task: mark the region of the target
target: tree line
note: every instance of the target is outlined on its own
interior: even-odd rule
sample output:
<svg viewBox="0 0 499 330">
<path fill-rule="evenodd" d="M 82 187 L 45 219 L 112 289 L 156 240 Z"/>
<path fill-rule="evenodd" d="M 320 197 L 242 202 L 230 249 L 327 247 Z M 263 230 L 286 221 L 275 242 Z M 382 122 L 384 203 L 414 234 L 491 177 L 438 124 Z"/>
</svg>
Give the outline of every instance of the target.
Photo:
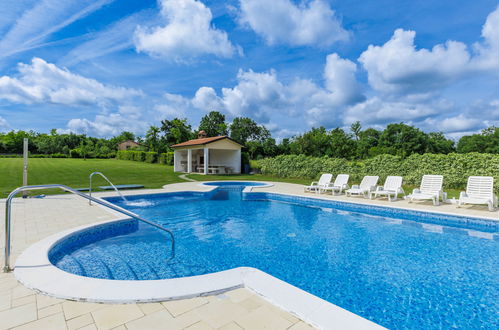
<svg viewBox="0 0 499 330">
<path fill-rule="evenodd" d="M 57 155 L 71 157 L 88 157 L 107 158 L 115 156 L 118 144 L 127 140 L 136 141 L 141 145 L 136 149 L 161 153 L 171 151 L 170 146 L 196 138 L 199 131 L 204 130 L 208 137 L 226 135 L 245 146 L 249 158 L 257 159 L 285 154 L 300 154 L 317 157 L 324 156 L 349 159 L 366 159 L 382 154 L 388 154 L 405 157 L 415 154 L 434 153 L 432 154 L 464 153 L 475 152 L 499 154 L 499 127 L 490 127 L 477 134 L 464 136 L 456 142 L 447 138 L 440 132 L 427 133 L 415 127 L 402 123 L 389 124 L 382 130 L 371 128 L 363 129 L 360 122 L 353 123 L 348 131 L 338 127 L 330 130 L 323 127 L 314 128 L 302 134 L 276 141 L 267 128 L 246 117 L 236 117 L 229 124 L 223 114 L 213 110 L 202 118 L 197 129 L 193 129 L 186 118 L 163 119 L 158 126 L 150 126 L 144 137 L 136 136 L 130 132 L 124 132 L 112 138 L 97 138 L 79 134 L 60 134 L 54 129 L 49 134 L 23 131 L 13 131 L 0 134 L 0 154 L 17 154 L 22 153 L 23 138 L 30 138 L 30 152 L 34 154 Z"/>
</svg>

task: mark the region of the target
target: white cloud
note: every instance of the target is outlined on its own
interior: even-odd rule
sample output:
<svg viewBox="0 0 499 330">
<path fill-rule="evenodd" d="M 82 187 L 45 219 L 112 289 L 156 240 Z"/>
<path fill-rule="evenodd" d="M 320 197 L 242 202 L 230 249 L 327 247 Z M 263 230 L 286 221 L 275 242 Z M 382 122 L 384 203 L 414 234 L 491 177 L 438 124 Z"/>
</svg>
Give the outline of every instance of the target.
<svg viewBox="0 0 499 330">
<path fill-rule="evenodd" d="M 21 63 L 18 65 L 19 77 L 14 77 L 4 76 L 0 77 L 0 99 L 5 99 L 14 103 L 30 104 L 37 103 L 49 103 L 69 105 L 76 105 L 95 104 L 101 106 L 105 106 L 113 102 L 120 102 L 142 94 L 142 92 L 132 89 L 121 87 L 107 86 L 93 79 L 86 78 L 76 74 L 72 73 L 66 69 L 58 67 L 39 58 L 33 58 L 31 64 L 25 64 Z"/>
<path fill-rule="evenodd" d="M 360 121 L 365 124 L 370 125 L 384 125 L 393 122 L 408 122 L 420 120 L 440 113 L 440 106 L 437 104 L 422 104 L 399 101 L 388 101 L 376 96 L 348 108 L 344 115 L 344 123 L 348 125 L 356 121 Z"/>
<path fill-rule="evenodd" d="M 0 116 L 0 132 L 3 132 L 8 130 L 11 129 L 11 128 L 8 122 L 7 121 L 7 120 Z"/>
<path fill-rule="evenodd" d="M 232 117 L 239 116 L 249 116 L 263 123 L 268 123 L 274 118 L 281 116 L 300 118 L 301 124 L 329 126 L 340 121 L 339 114 L 344 107 L 363 100 L 362 91 L 355 78 L 356 66 L 353 62 L 341 58 L 336 54 L 332 54 L 327 57 L 324 73 L 324 87 L 320 87 L 311 81 L 297 78 L 287 84 L 280 81 L 275 71 L 264 72 L 244 71 L 240 70 L 237 77 L 238 84 L 231 88 L 222 88 L 220 97 L 212 87 L 202 87 L 197 92 L 191 103 L 197 108 L 207 111 L 219 109 Z"/>
<path fill-rule="evenodd" d="M 67 0 L 63 1 L 55 0 L 41 0 L 33 4 L 26 2 L 27 7 L 25 12 L 13 23 L 11 27 L 0 41 L 0 57 L 4 57 L 30 49 L 37 47 L 42 44 L 45 39 L 52 34 L 108 4 L 115 0 Z M 12 7 L 12 10 L 20 11 L 18 7 Z M 12 15 L 12 12 L 7 15 Z"/>
<path fill-rule="evenodd" d="M 494 12 L 489 14 L 482 29 L 483 42 L 474 45 L 478 55 L 474 60 L 473 63 L 479 70 L 491 70 L 499 72 L 499 5 Z"/>
<path fill-rule="evenodd" d="M 377 91 L 399 93 L 418 93 L 430 91 L 436 88 L 441 88 L 453 82 L 467 71 L 470 57 L 465 44 L 449 40 L 445 45 L 435 45 L 432 50 L 424 49 L 417 50 L 414 44 L 415 32 L 398 29 L 394 33 L 391 39 L 382 46 L 376 46 L 370 45 L 367 50 L 362 53 L 359 60 L 367 71 L 370 85 Z"/>
<path fill-rule="evenodd" d="M 220 57 L 231 57 L 236 50 L 229 40 L 226 32 L 215 28 L 211 23 L 212 19 L 212 14 L 210 9 L 205 6 L 202 2 L 195 0 L 161 0 L 161 15 L 166 21 L 166 25 L 152 28 L 138 27 L 135 33 L 135 44 L 137 51 L 144 52 L 153 56 L 167 59 L 178 62 L 188 62 L 194 58 L 203 55 L 212 55 Z"/>
<path fill-rule="evenodd" d="M 470 52 L 464 43 L 450 40 L 443 44 L 436 45 L 431 49 L 417 49 L 414 42 L 416 32 L 397 29 L 390 40 L 381 46 L 370 45 L 360 56 L 358 60 L 362 63 L 368 74 L 369 85 L 378 92 L 397 94 L 422 94 L 434 91 L 439 92 L 457 81 L 467 77 L 492 73 L 499 73 L 499 7 L 487 17 L 482 29 L 483 40 L 474 44 L 474 53 Z"/>
<path fill-rule="evenodd" d="M 133 35 L 139 23 L 145 21 L 155 21 L 151 16 L 151 10 L 144 10 L 130 15 L 111 24 L 106 28 L 96 33 L 93 33 L 90 40 L 81 43 L 58 61 L 66 66 L 75 64 L 83 61 L 87 61 L 96 58 L 119 51 L 127 49 L 132 49 L 134 45 L 133 39 Z"/>
<path fill-rule="evenodd" d="M 147 130 L 148 126 L 147 122 L 138 120 L 133 120 L 128 116 L 117 113 L 113 113 L 109 115 L 97 115 L 93 121 L 86 119 L 72 119 L 68 122 L 67 127 L 69 131 L 79 134 L 87 134 L 93 136 L 103 136 L 108 137 L 116 135 L 126 130 L 137 134 L 141 134 Z"/>
<path fill-rule="evenodd" d="M 294 4 L 289 0 L 240 0 L 241 14 L 241 23 L 249 25 L 255 32 L 263 37 L 268 44 L 287 44 L 297 46 L 329 46 L 335 42 L 347 40 L 349 36 L 348 32 L 343 29 L 339 20 L 327 2 L 323 0 L 304 1 L 298 6 Z"/>
<path fill-rule="evenodd" d="M 486 127 L 484 121 L 477 118 L 470 118 L 463 114 L 459 114 L 459 115 L 451 117 L 443 118 L 429 118 L 424 122 L 428 125 L 434 130 L 443 131 L 447 133 L 451 133 L 472 131 L 480 129 Z"/>
</svg>

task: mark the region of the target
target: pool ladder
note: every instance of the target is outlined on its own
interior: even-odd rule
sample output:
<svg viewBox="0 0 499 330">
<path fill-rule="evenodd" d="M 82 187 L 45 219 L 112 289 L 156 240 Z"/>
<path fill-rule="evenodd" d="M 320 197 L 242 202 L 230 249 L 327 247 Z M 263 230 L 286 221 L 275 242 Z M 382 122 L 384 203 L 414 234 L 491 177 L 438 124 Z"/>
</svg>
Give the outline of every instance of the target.
<svg viewBox="0 0 499 330">
<path fill-rule="evenodd" d="M 126 198 L 125 198 L 117 188 L 103 173 L 99 172 L 94 172 L 89 175 L 89 196 L 92 196 L 92 177 L 95 175 L 99 175 L 107 181 L 115 191 L 123 200 L 125 202 L 127 202 Z M 89 201 L 89 205 L 92 205 L 92 201 L 90 199 Z"/>
<path fill-rule="evenodd" d="M 24 191 L 46 189 L 53 189 L 57 188 L 72 193 L 88 200 L 104 206 L 118 212 L 140 221 L 144 222 L 165 232 L 171 237 L 171 256 L 165 261 L 168 262 L 175 258 L 175 239 L 172 231 L 162 226 L 138 216 L 134 213 L 113 204 L 102 199 L 99 199 L 85 194 L 65 185 L 59 184 L 50 184 L 46 185 L 42 185 L 22 186 L 12 191 L 8 196 L 6 200 L 5 223 L 5 244 L 4 265 L 3 272 L 9 272 L 13 270 L 10 265 L 11 245 L 11 217 L 12 213 L 11 204 L 13 198 L 19 193 Z"/>
</svg>

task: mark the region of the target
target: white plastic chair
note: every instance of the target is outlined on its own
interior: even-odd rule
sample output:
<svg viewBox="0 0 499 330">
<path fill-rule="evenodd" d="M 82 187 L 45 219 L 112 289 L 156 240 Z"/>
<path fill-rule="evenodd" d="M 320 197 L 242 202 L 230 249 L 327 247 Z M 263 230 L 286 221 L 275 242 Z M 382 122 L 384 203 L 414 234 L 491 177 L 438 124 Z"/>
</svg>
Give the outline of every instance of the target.
<svg viewBox="0 0 499 330">
<path fill-rule="evenodd" d="M 434 205 L 439 205 L 440 198 L 445 199 L 444 194 L 442 190 L 443 180 L 443 175 L 424 175 L 422 178 L 421 184 L 419 189 L 414 189 L 411 195 L 408 196 L 410 203 L 416 200 L 432 200 Z"/>
<path fill-rule="evenodd" d="M 379 178 L 379 176 L 364 176 L 364 177 L 361 182 L 360 185 L 353 185 L 351 189 L 346 190 L 346 195 L 348 196 L 357 195 L 361 195 L 365 198 L 367 198 L 368 194 L 376 189 L 376 186 L 378 182 Z"/>
<path fill-rule="evenodd" d="M 459 207 L 465 204 L 484 204 L 488 205 L 489 211 L 494 211 L 494 207 L 498 207 L 498 200 L 497 196 L 493 192 L 494 186 L 494 182 L 493 177 L 481 176 L 469 176 L 467 184 L 466 192 L 461 192 L 457 207 Z"/>
<path fill-rule="evenodd" d="M 319 189 L 320 193 L 324 192 L 331 191 L 333 196 L 337 191 L 340 195 L 344 190 L 349 188 L 348 182 L 349 178 L 349 174 L 339 174 L 336 178 L 334 182 L 335 183 L 329 184 L 325 187 Z"/>
<path fill-rule="evenodd" d="M 369 197 L 371 200 L 374 194 L 374 199 L 380 195 L 387 196 L 389 201 L 393 201 L 397 200 L 398 194 L 401 193 L 405 196 L 405 193 L 402 187 L 402 180 L 403 180 L 401 176 L 388 176 L 385 181 L 384 186 L 378 186 L 375 191 L 370 192 Z M 393 194 L 393 200 L 391 197 Z"/>
<path fill-rule="evenodd" d="M 305 186 L 304 189 L 305 192 L 310 192 L 315 191 L 316 193 L 320 192 L 320 188 L 325 187 L 330 184 L 330 183 L 332 179 L 332 174 L 326 173 L 327 174 L 322 174 L 318 182 L 312 182 L 310 186 Z"/>
</svg>

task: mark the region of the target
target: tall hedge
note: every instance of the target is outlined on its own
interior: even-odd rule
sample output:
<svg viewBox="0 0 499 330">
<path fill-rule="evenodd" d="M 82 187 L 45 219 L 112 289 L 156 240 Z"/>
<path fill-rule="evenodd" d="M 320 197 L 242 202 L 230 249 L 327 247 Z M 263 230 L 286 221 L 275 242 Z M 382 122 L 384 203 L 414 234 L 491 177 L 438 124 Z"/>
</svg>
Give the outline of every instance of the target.
<svg viewBox="0 0 499 330">
<path fill-rule="evenodd" d="M 315 179 L 322 173 L 331 173 L 335 174 L 344 173 L 350 174 L 351 182 L 359 183 L 364 175 L 379 175 L 382 182 L 389 175 L 399 175 L 404 177 L 404 184 L 419 186 L 423 174 L 440 174 L 444 176 L 444 187 L 449 188 L 462 188 L 466 186 L 468 175 L 494 176 L 495 188 L 499 193 L 499 154 L 470 153 L 466 154 L 451 153 L 446 155 L 442 154 L 414 154 L 405 159 L 391 155 L 379 155 L 373 158 L 360 161 L 348 161 L 344 159 L 329 158 L 327 157 L 319 158 L 300 155 L 285 155 L 259 160 L 262 174 L 284 177 L 305 178 Z"/>
<path fill-rule="evenodd" d="M 116 158 L 122 160 L 130 160 L 151 163 L 157 163 L 167 165 L 173 165 L 173 152 L 163 153 L 159 154 L 155 152 L 150 152 L 131 150 L 121 150 L 116 153 Z"/>
</svg>

